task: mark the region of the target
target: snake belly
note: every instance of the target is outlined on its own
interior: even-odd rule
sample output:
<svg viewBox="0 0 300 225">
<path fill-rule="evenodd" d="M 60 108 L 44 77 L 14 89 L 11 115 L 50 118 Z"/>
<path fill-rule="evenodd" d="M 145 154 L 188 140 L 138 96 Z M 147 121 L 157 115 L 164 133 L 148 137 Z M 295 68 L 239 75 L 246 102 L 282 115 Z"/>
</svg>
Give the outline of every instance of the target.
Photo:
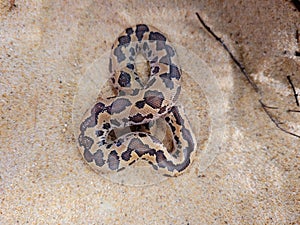
<svg viewBox="0 0 300 225">
<path fill-rule="evenodd" d="M 118 92 L 117 96 L 109 98 L 101 98 L 84 116 L 80 126 L 80 133 L 78 139 L 79 147 L 85 161 L 94 169 L 102 173 L 117 172 L 122 170 L 140 160 L 145 160 L 151 165 L 153 169 L 167 176 L 177 176 L 187 169 L 193 159 L 196 147 L 196 141 L 182 107 L 176 106 L 176 101 L 180 93 L 181 70 L 178 64 L 175 50 L 164 35 L 155 28 L 144 24 L 139 24 L 133 27 L 128 28 L 117 38 L 112 47 L 109 63 L 109 70 L 113 87 Z M 113 141 L 108 141 L 108 135 L 112 130 L 129 126 L 145 124 L 154 121 L 159 118 L 163 118 L 171 131 L 173 142 L 173 150 L 167 149 L 158 138 L 146 132 L 132 132 L 125 134 Z M 135 57 L 140 54 L 149 62 L 150 70 L 149 81 L 144 85 L 136 71 Z"/>
</svg>

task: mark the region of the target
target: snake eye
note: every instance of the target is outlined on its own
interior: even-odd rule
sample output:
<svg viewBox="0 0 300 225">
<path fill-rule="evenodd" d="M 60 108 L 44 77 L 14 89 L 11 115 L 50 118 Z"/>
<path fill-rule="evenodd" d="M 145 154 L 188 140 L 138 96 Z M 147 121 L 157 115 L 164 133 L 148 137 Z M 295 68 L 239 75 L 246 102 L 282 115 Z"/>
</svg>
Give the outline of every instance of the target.
<svg viewBox="0 0 300 225">
<path fill-rule="evenodd" d="M 151 72 L 151 75 L 153 75 L 157 74 L 160 70 L 161 69 L 157 66 L 153 67 L 153 68 Z"/>
</svg>

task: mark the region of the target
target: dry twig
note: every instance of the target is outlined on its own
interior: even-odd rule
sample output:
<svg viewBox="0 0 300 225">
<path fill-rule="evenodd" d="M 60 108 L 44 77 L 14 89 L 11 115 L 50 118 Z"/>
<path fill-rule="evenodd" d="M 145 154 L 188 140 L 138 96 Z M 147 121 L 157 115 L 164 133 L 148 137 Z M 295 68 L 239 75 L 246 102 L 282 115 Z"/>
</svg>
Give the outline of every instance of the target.
<svg viewBox="0 0 300 225">
<path fill-rule="evenodd" d="M 197 12 L 196 14 L 199 20 L 203 26 L 223 47 L 228 53 L 235 64 L 236 64 L 247 79 L 256 92 L 258 92 L 258 88 L 257 86 L 252 80 L 245 69 L 245 68 L 235 57 L 230 51 L 227 46 L 222 40 L 222 39 L 215 34 L 211 29 L 210 27 L 205 24 L 203 20 Z M 285 123 L 283 123 L 277 120 L 273 117 L 272 116 L 268 110 L 269 109 L 279 109 L 276 107 L 271 107 L 266 105 L 261 101 L 263 100 L 259 100 L 260 103 L 264 111 L 275 125 L 278 128 L 282 131 L 295 137 L 300 138 L 300 136 L 285 129 L 280 126 L 280 125 Z M 297 106 L 299 106 L 298 95 L 295 90 L 295 88 L 290 78 L 290 76 L 287 76 L 289 82 L 292 87 L 296 101 Z M 300 111 L 296 110 L 287 110 L 287 112 L 300 112 Z"/>
</svg>

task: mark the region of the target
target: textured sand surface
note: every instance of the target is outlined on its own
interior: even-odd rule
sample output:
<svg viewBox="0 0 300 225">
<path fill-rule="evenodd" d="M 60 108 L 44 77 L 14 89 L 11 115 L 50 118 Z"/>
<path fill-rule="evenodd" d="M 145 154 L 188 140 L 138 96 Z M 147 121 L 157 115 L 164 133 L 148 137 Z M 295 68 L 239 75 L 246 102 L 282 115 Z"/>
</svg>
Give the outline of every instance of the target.
<svg viewBox="0 0 300 225">
<path fill-rule="evenodd" d="M 228 224 L 299 224 L 299 182 L 300 110 L 293 92 L 293 86 L 296 93 L 300 92 L 299 26 L 300 16 L 296 6 L 290 1 L 184 1 L 153 1 L 149 2 L 133 1 L 16 1 L 12 8 L 9 1 L 3 0 L 0 5 L 0 224 Z M 118 34 L 125 28 L 140 23 L 150 24 L 167 34 L 171 41 L 179 48 L 178 52 L 184 73 L 182 101 L 191 120 L 198 142 L 197 156 L 190 170 L 180 176 L 149 185 L 136 186 L 122 185 L 104 178 L 90 169 L 84 162 L 77 148 L 76 126 L 80 109 L 78 97 L 85 88 L 90 92 L 91 86 L 83 81 L 96 62 L 106 56 Z M 203 27 L 196 16 L 197 11 L 216 34 L 221 37 L 233 53 L 245 67 L 258 91 L 250 84 L 223 48 Z M 91 99 L 81 99 L 83 104 Z"/>
</svg>

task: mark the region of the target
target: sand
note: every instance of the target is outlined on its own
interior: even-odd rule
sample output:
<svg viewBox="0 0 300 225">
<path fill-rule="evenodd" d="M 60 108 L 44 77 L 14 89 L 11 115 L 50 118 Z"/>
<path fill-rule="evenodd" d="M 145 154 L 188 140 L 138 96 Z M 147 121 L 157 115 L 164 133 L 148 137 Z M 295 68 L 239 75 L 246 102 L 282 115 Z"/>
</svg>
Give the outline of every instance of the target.
<svg viewBox="0 0 300 225">
<path fill-rule="evenodd" d="M 294 95 L 300 92 L 299 23 L 299 12 L 291 1 L 153 1 L 149 2 L 135 1 L 89 1 L 15 1 L 1 1 L 0 6 L 0 108 L 1 112 L 0 129 L 0 224 L 231 224 L 299 224 L 299 162 L 300 108 Z M 77 147 L 77 137 L 80 112 L 100 93 L 97 73 L 106 75 L 109 51 L 113 42 L 124 28 L 139 23 L 145 23 L 156 27 L 165 33 L 176 48 L 183 71 L 183 90 L 180 102 L 185 108 L 198 142 L 197 154 L 190 169 L 177 178 L 146 180 L 135 179 L 134 173 L 125 171 L 121 177 L 104 177 L 94 172 L 84 161 Z M 224 42 L 245 68 L 253 84 L 248 81 L 218 41 L 204 29 L 197 17 L 197 11 L 206 23 Z"/>
</svg>

